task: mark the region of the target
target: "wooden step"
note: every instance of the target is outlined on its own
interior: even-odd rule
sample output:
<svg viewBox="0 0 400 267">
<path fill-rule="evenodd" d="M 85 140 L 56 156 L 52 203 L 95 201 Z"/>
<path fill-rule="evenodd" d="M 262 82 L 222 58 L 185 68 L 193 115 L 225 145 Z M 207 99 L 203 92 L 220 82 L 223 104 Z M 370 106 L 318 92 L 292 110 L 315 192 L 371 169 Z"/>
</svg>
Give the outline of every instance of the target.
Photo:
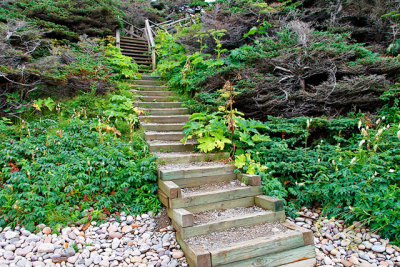
<svg viewBox="0 0 400 267">
<path fill-rule="evenodd" d="M 164 165 L 159 167 L 159 177 L 163 180 L 174 180 L 186 178 L 195 178 L 207 176 L 214 176 L 226 174 L 232 174 L 234 169 L 235 169 L 234 165 L 228 164 L 209 162 L 196 162 L 188 164 L 170 164 Z"/>
<path fill-rule="evenodd" d="M 219 208 L 215 209 L 215 202 L 208 209 L 206 204 L 201 209 L 191 208 L 168 209 L 168 215 L 172 221 L 175 229 L 179 232 L 182 238 L 187 238 L 195 236 L 208 234 L 215 232 L 226 230 L 232 227 L 247 226 L 263 223 L 280 222 L 284 222 L 286 217 L 283 208 L 277 209 L 274 208 L 274 202 L 283 202 L 282 200 L 274 198 L 270 199 L 270 203 L 262 194 L 261 196 L 241 198 L 236 200 L 245 199 L 241 202 L 236 201 L 235 206 Z M 171 181 L 163 181 L 159 180 L 159 188 L 168 196 L 170 200 L 182 197 L 182 192 L 178 185 Z M 257 201 L 260 199 L 264 201 Z M 272 210 L 268 208 L 273 207 Z"/>
<path fill-rule="evenodd" d="M 148 46 L 148 45 L 147 41 L 144 41 L 136 39 L 137 40 L 133 39 L 121 38 L 120 41 L 120 45 L 132 45 L 134 46 L 139 45 L 144 46 Z"/>
<path fill-rule="evenodd" d="M 151 60 L 151 57 L 148 50 L 135 50 L 129 49 L 131 50 L 124 49 L 120 52 L 123 54 L 133 57 L 143 58 L 148 59 L 150 58 Z"/>
<path fill-rule="evenodd" d="M 229 157 L 229 153 L 227 152 L 215 153 L 195 153 L 193 152 L 189 153 L 184 152 L 180 153 L 156 153 L 157 159 L 156 161 L 159 163 L 166 164 L 177 164 L 182 163 L 199 162 L 203 162 L 218 161 L 222 159 L 228 159 Z M 179 133 L 179 137 L 182 137 L 180 140 L 183 138 L 183 135 L 181 132 L 176 132 Z M 166 133 L 161 133 L 163 134 L 159 134 L 159 136 L 161 136 Z M 156 133 L 158 132 L 153 132 Z M 146 137 L 146 132 L 145 135 Z M 159 138 L 161 137 L 156 137 Z"/>
<path fill-rule="evenodd" d="M 124 51 L 125 52 L 121 52 L 125 55 L 129 56 L 133 58 L 148 60 L 151 60 L 151 56 L 146 52 L 142 53 L 132 53 Z"/>
<path fill-rule="evenodd" d="M 141 123 L 141 126 L 147 131 L 168 132 L 166 131 L 182 131 L 184 124 L 185 123 L 172 123 L 168 124 L 166 123 L 162 124 L 158 123 Z"/>
<path fill-rule="evenodd" d="M 178 152 L 189 151 L 193 151 L 195 144 L 182 144 L 181 142 L 177 141 L 169 141 L 155 140 L 153 141 L 148 141 L 149 147 L 149 151 L 152 152 Z"/>
<path fill-rule="evenodd" d="M 137 41 L 143 42 L 147 42 L 145 38 L 130 37 L 128 36 L 121 36 L 120 39 L 122 40 Z"/>
<path fill-rule="evenodd" d="M 189 263 L 194 266 L 279 266 L 296 262 L 305 261 L 312 260 L 315 256 L 312 231 L 299 229 L 288 223 L 266 223 L 240 228 L 234 227 L 224 231 L 203 236 L 184 239 L 178 232 L 177 239 L 182 248 Z M 297 265 L 300 266 L 313 266 L 311 265 Z"/>
<path fill-rule="evenodd" d="M 134 80 L 132 81 L 134 84 L 141 85 L 153 85 L 151 86 L 164 85 L 165 83 L 165 82 L 161 80 Z"/>
<path fill-rule="evenodd" d="M 136 47 L 134 48 L 128 48 L 122 49 L 122 53 L 133 54 L 147 54 L 145 53 L 149 54 L 149 50 L 147 48 L 143 47 Z"/>
<path fill-rule="evenodd" d="M 139 109 L 143 111 L 148 115 L 182 115 L 187 114 L 189 113 L 187 108 L 141 108 Z"/>
<path fill-rule="evenodd" d="M 177 132 L 170 131 L 172 132 L 146 132 L 144 133 L 146 141 L 162 140 L 167 141 L 181 141 L 184 136 L 184 134 L 180 131 L 175 131 Z"/>
<path fill-rule="evenodd" d="M 140 89 L 147 91 L 160 91 L 167 90 L 168 88 L 168 86 L 157 85 L 142 85 L 134 84 L 130 86 L 138 90 L 142 90 Z"/>
<path fill-rule="evenodd" d="M 132 90 L 130 91 L 136 95 L 149 96 L 175 96 L 174 92 L 168 91 L 154 91 L 136 90 Z"/>
<path fill-rule="evenodd" d="M 137 107 L 148 108 L 179 108 L 181 107 L 183 103 L 181 102 L 135 102 L 135 104 Z"/>
<path fill-rule="evenodd" d="M 160 80 L 161 78 L 161 76 L 146 75 L 142 75 L 142 80 Z"/>
<path fill-rule="evenodd" d="M 245 186 L 243 187 L 238 187 L 234 189 L 222 189 L 208 192 L 187 194 L 188 195 L 181 198 L 171 199 L 170 202 L 170 208 L 176 209 L 177 208 L 184 208 L 189 207 L 209 204 L 213 203 L 217 203 L 223 201 L 238 199 L 252 196 L 256 196 L 262 194 L 262 189 L 258 186 Z"/>
<path fill-rule="evenodd" d="M 121 43 L 120 41 L 120 46 L 123 50 L 125 48 L 130 48 L 143 47 L 148 48 L 148 44 L 145 42 L 134 42 L 122 41 Z"/>
<path fill-rule="evenodd" d="M 141 93 L 135 95 L 136 100 L 139 100 L 145 102 L 172 102 L 176 99 L 175 98 L 174 96 L 150 96 L 144 95 Z"/>
<path fill-rule="evenodd" d="M 173 115 L 161 116 L 149 115 L 147 116 L 141 116 L 139 117 L 140 121 L 152 123 L 182 123 L 187 122 L 190 116 L 191 115 Z"/>
<path fill-rule="evenodd" d="M 223 231 L 233 227 L 242 227 L 254 225 L 264 223 L 283 222 L 285 219 L 285 211 L 276 212 L 265 210 L 259 212 L 254 212 L 250 214 L 240 215 L 233 216 L 222 219 L 201 224 L 197 224 L 189 226 L 184 227 L 178 223 L 182 223 L 182 221 L 176 222 L 172 217 L 174 227 L 180 234 L 183 239 L 190 238 L 196 236 L 210 234 L 216 232 Z M 178 216 L 176 210 L 185 210 L 187 214 L 191 214 L 190 212 L 184 209 L 169 209 L 171 216 Z M 221 213 L 228 210 L 214 210 L 214 212 L 222 214 Z"/>
</svg>

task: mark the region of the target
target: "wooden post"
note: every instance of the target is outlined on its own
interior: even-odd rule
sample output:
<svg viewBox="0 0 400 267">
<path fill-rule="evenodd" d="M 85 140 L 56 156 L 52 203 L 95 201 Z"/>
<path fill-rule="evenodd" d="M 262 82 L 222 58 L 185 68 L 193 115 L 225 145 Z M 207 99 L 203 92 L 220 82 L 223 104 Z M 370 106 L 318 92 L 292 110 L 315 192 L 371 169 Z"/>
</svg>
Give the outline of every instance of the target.
<svg viewBox="0 0 400 267">
<path fill-rule="evenodd" d="M 116 32 L 116 47 L 120 48 L 120 29 L 117 29 Z"/>
<path fill-rule="evenodd" d="M 151 56 L 152 60 L 152 70 L 155 71 L 156 67 L 156 53 L 155 48 L 152 48 L 152 52 Z"/>
<path fill-rule="evenodd" d="M 131 37 L 134 37 L 134 26 L 132 25 L 130 25 L 130 31 Z"/>
</svg>

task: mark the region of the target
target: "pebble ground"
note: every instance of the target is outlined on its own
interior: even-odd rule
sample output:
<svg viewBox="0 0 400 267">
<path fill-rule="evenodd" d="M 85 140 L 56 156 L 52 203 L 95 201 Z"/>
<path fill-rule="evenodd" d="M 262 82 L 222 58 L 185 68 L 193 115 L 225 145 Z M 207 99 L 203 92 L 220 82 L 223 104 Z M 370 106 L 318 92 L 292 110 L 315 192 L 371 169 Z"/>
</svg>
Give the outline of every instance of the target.
<svg viewBox="0 0 400 267">
<path fill-rule="evenodd" d="M 166 224 L 165 213 L 153 216 L 151 212 L 137 216 L 127 215 L 122 213 L 118 220 L 114 218 L 110 218 L 104 223 L 93 222 L 89 225 L 76 227 L 68 227 L 61 229 L 58 235 L 54 230 L 44 225 L 39 225 L 41 231 L 37 233 L 32 233 L 18 226 L 13 230 L 8 227 L 0 230 L 0 266 L 96 266 L 134 266 L 138 267 L 153 266 L 161 267 L 188 266 L 183 253 L 177 243 L 172 226 Z M 309 210 L 304 207 L 298 212 L 299 218 L 287 218 L 300 226 L 313 230 L 318 266 L 333 267 L 348 267 L 352 266 L 369 267 L 383 267 L 400 266 L 400 248 L 391 244 L 388 240 L 382 238 L 361 225 L 346 226 L 342 220 L 327 219 L 321 216 L 321 209 L 315 209 Z M 160 229 L 160 221 L 165 221 Z"/>
</svg>

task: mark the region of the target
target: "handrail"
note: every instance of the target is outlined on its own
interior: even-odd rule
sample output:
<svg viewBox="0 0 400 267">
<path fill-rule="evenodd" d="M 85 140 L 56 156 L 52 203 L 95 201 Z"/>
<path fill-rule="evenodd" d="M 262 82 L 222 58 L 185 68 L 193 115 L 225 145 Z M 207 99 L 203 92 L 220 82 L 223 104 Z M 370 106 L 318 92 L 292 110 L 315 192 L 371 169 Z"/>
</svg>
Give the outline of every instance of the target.
<svg viewBox="0 0 400 267">
<path fill-rule="evenodd" d="M 116 30 L 116 46 L 120 48 L 121 37 L 121 33 L 124 32 L 128 33 L 131 37 L 143 38 L 147 41 L 149 53 L 151 51 L 152 68 L 154 72 L 156 68 L 156 55 L 158 54 L 155 48 L 155 44 L 154 37 L 157 33 L 157 28 L 164 30 L 168 33 L 168 29 L 172 26 L 183 21 L 189 20 L 194 23 L 191 17 L 185 17 L 187 18 L 180 19 L 176 21 L 169 20 L 161 23 L 155 23 L 148 19 L 145 20 L 145 27 L 141 29 L 122 19 L 120 20 L 129 26 L 129 29 L 124 28 Z"/>
<path fill-rule="evenodd" d="M 117 29 L 116 32 L 116 47 L 120 48 L 120 29 Z"/>
<path fill-rule="evenodd" d="M 155 71 L 156 65 L 156 57 L 155 44 L 151 27 L 148 19 L 146 19 L 145 22 L 145 35 L 147 38 L 149 49 L 151 51 L 152 67 L 153 71 Z"/>
</svg>

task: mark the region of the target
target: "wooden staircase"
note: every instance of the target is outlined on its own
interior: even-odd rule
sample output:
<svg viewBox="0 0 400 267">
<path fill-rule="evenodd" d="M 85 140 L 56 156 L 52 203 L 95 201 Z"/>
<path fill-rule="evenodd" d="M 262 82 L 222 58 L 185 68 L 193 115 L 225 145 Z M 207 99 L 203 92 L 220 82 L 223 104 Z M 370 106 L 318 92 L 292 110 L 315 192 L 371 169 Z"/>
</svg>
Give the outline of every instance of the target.
<svg viewBox="0 0 400 267">
<path fill-rule="evenodd" d="M 166 207 L 176 232 L 177 239 L 186 256 L 190 266 L 269 266 L 306 267 L 315 265 L 314 237 L 312 231 L 299 227 L 292 223 L 285 221 L 285 215 L 283 201 L 262 194 L 260 176 L 235 174 L 233 165 L 221 162 L 220 159 L 227 159 L 229 155 L 225 153 L 206 154 L 193 152 L 194 143 L 182 144 L 179 140 L 183 137 L 182 128 L 188 117 L 188 111 L 157 77 L 142 75 L 142 80 L 133 81 L 132 91 L 136 96 L 136 105 L 146 114 L 140 116 L 141 125 L 145 130 L 145 136 L 150 148 L 158 157 L 159 169 L 158 189 L 159 198 Z"/>
<path fill-rule="evenodd" d="M 143 71 L 140 72 L 144 72 L 144 70 L 151 70 L 152 66 L 151 55 L 149 54 L 149 50 L 148 45 L 146 40 L 142 38 L 125 37 L 121 37 L 120 40 L 120 47 L 122 50 L 122 54 L 130 57 L 134 59 L 135 62 L 139 65 L 139 69 Z"/>
</svg>

